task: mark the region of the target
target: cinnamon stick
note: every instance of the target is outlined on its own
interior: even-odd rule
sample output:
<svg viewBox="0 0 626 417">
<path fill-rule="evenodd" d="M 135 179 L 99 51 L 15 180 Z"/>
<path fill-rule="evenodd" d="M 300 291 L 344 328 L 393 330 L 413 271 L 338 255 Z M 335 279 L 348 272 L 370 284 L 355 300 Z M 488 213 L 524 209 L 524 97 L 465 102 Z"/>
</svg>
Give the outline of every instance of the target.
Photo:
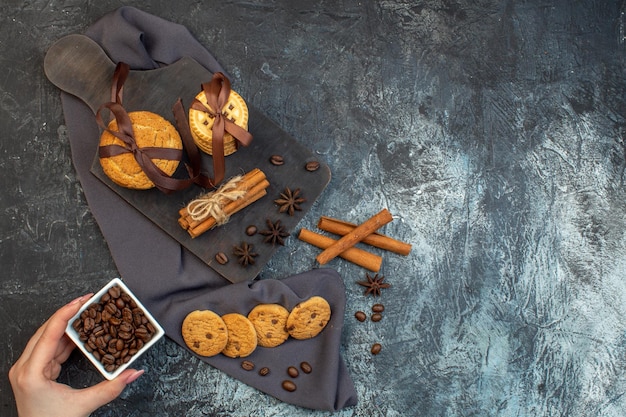
<svg viewBox="0 0 626 417">
<path fill-rule="evenodd" d="M 231 202 L 226 205 L 223 210 L 228 215 L 232 215 L 266 195 L 266 189 L 269 185 L 268 180 L 264 180 L 252 187 L 243 198 Z M 212 228 L 216 225 L 216 221 L 214 217 L 209 217 L 197 225 L 188 229 L 188 232 L 192 238 L 196 237 Z"/>
<path fill-rule="evenodd" d="M 258 168 L 254 168 L 242 176 L 240 181 L 237 185 L 237 189 L 242 190 L 247 190 L 253 187 L 253 186 L 266 179 L 265 173 Z M 188 215 L 187 207 L 184 207 L 179 210 L 179 215 L 183 217 Z"/>
<path fill-rule="evenodd" d="M 181 215 L 178 220 L 179 225 L 184 229 L 188 229 L 189 227 L 188 217 Z"/>
<path fill-rule="evenodd" d="M 409 244 L 384 235 L 376 232 L 375 232 L 363 238 L 362 243 L 363 243 L 385 250 L 402 255 L 406 256 L 410 253 L 412 246 Z M 319 220 L 317 227 L 321 230 L 342 236 L 351 232 L 357 225 L 352 223 L 332 218 L 323 215 Z"/>
<path fill-rule="evenodd" d="M 346 260 L 373 272 L 379 272 L 382 262 L 382 257 L 379 256 L 358 248 L 351 247 L 342 252 L 338 256 Z M 327 236 L 321 235 L 306 229 L 301 229 L 298 238 L 303 241 L 319 248 L 325 249 L 334 245 L 337 241 Z"/>
<path fill-rule="evenodd" d="M 322 266 L 334 258 L 359 242 L 382 226 L 392 221 L 391 213 L 385 208 L 378 213 L 350 231 L 350 232 L 335 242 L 316 257 L 316 259 Z"/>
</svg>

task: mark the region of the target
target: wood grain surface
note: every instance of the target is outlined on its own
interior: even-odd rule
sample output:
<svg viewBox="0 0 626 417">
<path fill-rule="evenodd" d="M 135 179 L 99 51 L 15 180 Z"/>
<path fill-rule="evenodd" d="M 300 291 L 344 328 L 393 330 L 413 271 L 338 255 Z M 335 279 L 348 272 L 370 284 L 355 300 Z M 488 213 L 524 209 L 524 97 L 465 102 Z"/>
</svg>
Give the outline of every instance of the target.
<svg viewBox="0 0 626 417">
<path fill-rule="evenodd" d="M 345 278 L 348 300 L 342 352 L 359 394 L 359 405 L 335 414 L 339 416 L 626 416 L 626 210 L 624 137 L 626 133 L 626 4 L 623 0 L 543 1 L 482 0 L 268 1 L 135 1 L 133 6 L 186 26 L 225 65 L 236 89 L 258 109 L 329 165 L 333 176 L 328 188 L 297 226 L 314 230 L 320 215 L 360 223 L 386 206 L 395 218 L 380 232 L 413 245 L 408 257 L 373 250 L 384 258 L 381 272 L 392 285 L 375 301 L 355 282 L 366 278 L 364 270 L 338 258 L 329 263 Z M 117 273 L 75 176 L 57 88 L 46 79 L 42 68 L 46 50 L 59 38 L 82 30 L 126 1 L 7 1 L 0 16 L 0 150 L 1 186 L 0 197 L 0 305 L 2 372 L 5 376 L 33 332 L 63 301 L 99 288 Z M 94 416 L 327 416 L 281 403 L 195 360 L 170 340 L 163 340 L 139 361 L 146 373 L 112 403 L 97 411 Z M 284 277 L 312 268 L 319 250 L 290 238 L 262 270 L 260 279 Z M 79 388 L 101 380 L 81 355 L 73 355 L 59 379 Z M 0 415 L 17 416 L 8 380 L 2 377 Z M 376 301 L 386 305 L 381 322 L 358 322 L 352 315 L 359 310 L 369 313 Z M 369 347 L 381 342 L 381 353 L 372 357 Z"/>
</svg>

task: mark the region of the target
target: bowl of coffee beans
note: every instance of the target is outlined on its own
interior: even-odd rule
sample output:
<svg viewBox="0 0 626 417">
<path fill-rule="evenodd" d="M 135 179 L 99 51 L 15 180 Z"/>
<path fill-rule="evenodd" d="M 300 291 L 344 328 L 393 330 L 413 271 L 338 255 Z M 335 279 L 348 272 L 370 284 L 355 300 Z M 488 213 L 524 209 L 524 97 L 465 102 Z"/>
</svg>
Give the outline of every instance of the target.
<svg viewBox="0 0 626 417">
<path fill-rule="evenodd" d="M 82 306 L 79 312 L 70 320 L 66 329 L 66 333 L 106 379 L 114 379 L 142 354 L 161 338 L 165 334 L 164 330 L 128 288 L 121 279 L 116 278 L 111 281 Z"/>
</svg>

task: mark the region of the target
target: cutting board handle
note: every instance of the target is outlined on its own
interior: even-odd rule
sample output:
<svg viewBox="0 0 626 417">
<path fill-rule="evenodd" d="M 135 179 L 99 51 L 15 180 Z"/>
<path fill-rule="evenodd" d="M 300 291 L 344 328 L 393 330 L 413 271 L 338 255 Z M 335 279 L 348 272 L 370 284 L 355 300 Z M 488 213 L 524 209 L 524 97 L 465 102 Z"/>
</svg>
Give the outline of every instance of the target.
<svg viewBox="0 0 626 417">
<path fill-rule="evenodd" d="M 44 59 L 44 71 L 48 79 L 58 88 L 79 98 L 87 104 L 95 114 L 99 106 L 110 99 L 110 85 L 112 75 L 115 69 L 115 65 L 98 44 L 86 36 L 74 34 L 61 38 L 50 47 Z"/>
</svg>

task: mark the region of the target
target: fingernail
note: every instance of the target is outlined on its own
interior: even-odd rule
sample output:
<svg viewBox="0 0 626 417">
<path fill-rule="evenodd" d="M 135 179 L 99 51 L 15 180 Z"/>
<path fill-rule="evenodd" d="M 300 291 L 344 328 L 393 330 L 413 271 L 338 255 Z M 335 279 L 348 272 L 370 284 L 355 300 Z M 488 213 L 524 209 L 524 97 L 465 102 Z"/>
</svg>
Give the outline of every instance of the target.
<svg viewBox="0 0 626 417">
<path fill-rule="evenodd" d="M 127 385 L 133 382 L 139 378 L 140 376 L 144 374 L 144 370 L 140 370 L 136 371 L 130 375 L 128 377 L 125 382 L 126 382 Z"/>
<path fill-rule="evenodd" d="M 76 304 L 80 302 L 83 302 L 89 298 L 94 294 L 92 293 L 88 293 L 77 298 L 68 303 L 68 305 L 72 305 Z"/>
</svg>

